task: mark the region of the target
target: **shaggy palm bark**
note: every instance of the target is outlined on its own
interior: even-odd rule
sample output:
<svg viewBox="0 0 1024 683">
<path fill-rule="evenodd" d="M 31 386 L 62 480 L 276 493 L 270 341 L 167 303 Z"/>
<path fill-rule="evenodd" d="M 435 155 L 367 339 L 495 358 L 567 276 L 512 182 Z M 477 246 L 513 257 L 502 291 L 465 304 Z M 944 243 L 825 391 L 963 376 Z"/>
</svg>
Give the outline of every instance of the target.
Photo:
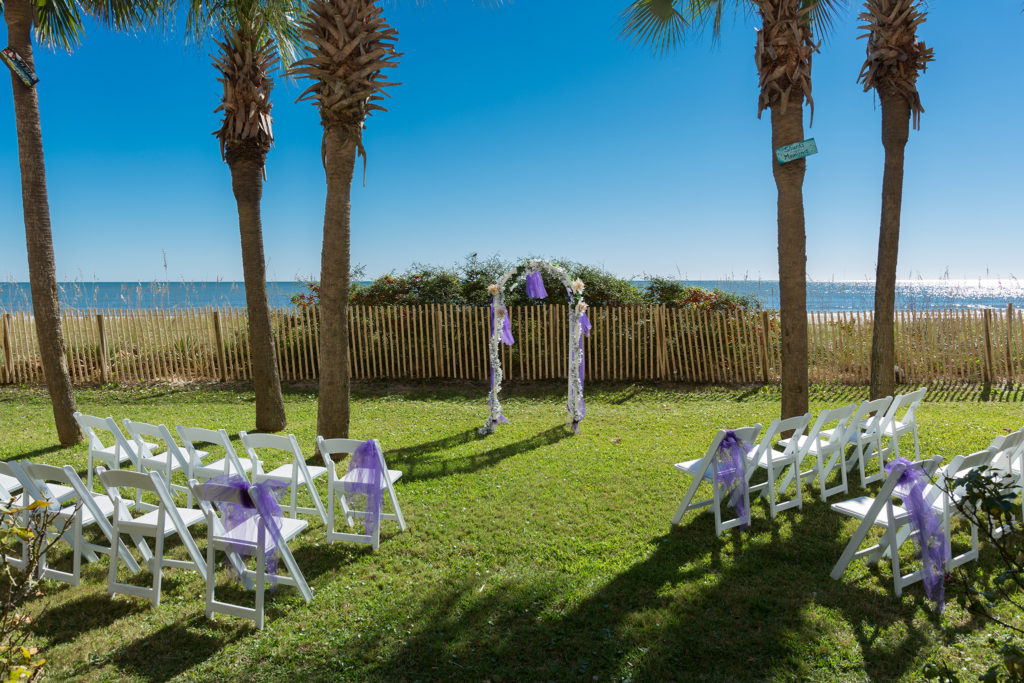
<svg viewBox="0 0 1024 683">
<path fill-rule="evenodd" d="M 313 99 L 318 106 L 324 131 L 322 149 L 327 188 L 325 209 L 320 294 L 320 375 L 317 432 L 326 438 L 348 437 L 350 417 L 349 333 L 348 318 L 350 278 L 351 184 L 357 155 L 363 154 L 362 131 L 367 116 L 375 110 L 384 111 L 375 101 L 382 99 L 385 87 L 396 84 L 386 82 L 382 76 L 382 69 L 397 66 L 394 43 L 398 32 L 388 26 L 374 0 L 314 0 L 304 23 L 303 36 L 310 47 L 310 57 L 296 62 L 294 72 L 313 81 L 299 99 Z"/>
<path fill-rule="evenodd" d="M 267 294 L 261 219 L 261 199 L 266 155 L 272 143 L 270 90 L 273 84 L 269 74 L 276 60 L 275 51 L 271 40 L 255 38 L 256 31 L 239 27 L 219 44 L 221 53 L 215 61 L 224 87 L 222 103 L 216 111 L 225 111 L 222 126 L 216 133 L 221 143 L 223 157 L 230 169 L 238 213 L 250 337 L 256 412 L 256 430 L 263 432 L 280 431 L 287 426 Z"/>
<path fill-rule="evenodd" d="M 52 405 L 59 440 L 62 445 L 70 445 L 81 441 L 84 437 L 72 414 L 77 410 L 67 362 L 60 314 L 46 182 L 37 89 L 25 86 L 12 72 L 11 76 L 17 134 L 30 285 L 35 323 L 45 378 Z M 30 35 L 35 4 L 26 0 L 7 0 L 4 10 L 9 43 L 34 71 L 34 63 Z"/>
<path fill-rule="evenodd" d="M 801 9 L 799 0 L 762 0 L 755 3 L 762 18 L 762 28 L 758 34 L 755 58 L 760 78 L 759 117 L 765 108 L 771 109 L 773 175 L 777 188 L 777 221 L 780 294 L 782 418 L 806 413 L 808 409 L 808 352 L 806 294 L 806 240 L 802 188 L 806 167 L 804 158 L 779 165 L 773 150 L 803 140 L 803 102 L 807 100 L 813 122 L 813 100 L 811 96 L 811 63 L 818 46 L 814 43 L 807 9 Z"/>
<path fill-rule="evenodd" d="M 870 395 L 872 399 L 892 395 L 895 389 L 894 308 L 904 169 L 905 148 L 909 138 L 910 121 L 917 129 L 923 109 L 916 86 L 917 78 L 933 58 L 933 51 L 917 40 L 917 27 L 927 19 L 918 0 L 869 0 L 859 17 L 868 23 L 861 28 L 869 29 L 866 60 L 858 80 L 863 81 L 865 90 L 874 88 L 878 93 L 882 116 L 882 141 L 884 149 L 884 167 L 878 253 L 876 270 L 875 308 L 871 350 Z"/>
</svg>

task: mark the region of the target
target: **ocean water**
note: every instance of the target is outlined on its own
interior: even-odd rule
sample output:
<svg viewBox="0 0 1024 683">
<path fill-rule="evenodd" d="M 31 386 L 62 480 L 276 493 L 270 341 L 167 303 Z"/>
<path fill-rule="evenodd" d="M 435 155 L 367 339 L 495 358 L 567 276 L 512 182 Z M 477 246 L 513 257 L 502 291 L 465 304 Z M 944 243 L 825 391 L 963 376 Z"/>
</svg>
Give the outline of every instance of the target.
<svg viewBox="0 0 1024 683">
<path fill-rule="evenodd" d="M 213 306 L 245 307 L 245 290 L 242 282 L 180 282 L 67 282 L 59 284 L 61 306 L 67 309 L 168 309 Z M 910 280 L 897 282 L 896 309 L 901 310 L 1004 308 L 1011 302 L 1017 308 L 1024 307 L 1024 284 L 1017 280 Z M 809 311 L 865 311 L 874 309 L 874 283 L 870 281 L 809 281 L 807 301 Z M 685 283 L 711 289 L 715 288 L 757 299 L 765 308 L 776 309 L 779 303 L 778 282 L 765 280 L 702 280 Z M 28 283 L 0 282 L 0 311 L 31 311 L 31 298 Z M 293 281 L 268 282 L 268 295 L 272 307 L 288 307 L 292 296 L 303 291 L 303 285 Z M 647 282 L 637 280 L 636 286 L 645 287 Z"/>
</svg>

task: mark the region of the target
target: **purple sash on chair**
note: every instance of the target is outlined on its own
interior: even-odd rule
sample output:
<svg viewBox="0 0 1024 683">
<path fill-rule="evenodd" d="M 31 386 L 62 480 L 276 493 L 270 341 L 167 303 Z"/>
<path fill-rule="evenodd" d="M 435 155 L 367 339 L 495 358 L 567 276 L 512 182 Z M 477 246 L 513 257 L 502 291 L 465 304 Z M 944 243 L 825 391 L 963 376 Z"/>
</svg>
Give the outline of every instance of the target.
<svg viewBox="0 0 1024 683">
<path fill-rule="evenodd" d="M 729 504 L 736 512 L 742 521 L 740 528 L 744 530 L 749 527 L 750 517 L 750 512 L 746 502 L 748 498 L 748 482 L 746 477 L 747 455 L 752 447 L 739 439 L 733 430 L 727 430 L 725 436 L 720 443 L 716 453 L 717 475 L 718 482 L 729 495 Z"/>
<path fill-rule="evenodd" d="M 365 497 L 365 518 L 364 527 L 366 535 L 373 535 L 378 529 L 382 499 L 382 488 L 383 478 L 386 474 L 381 465 L 383 455 L 377 441 L 371 439 L 363 442 L 356 450 L 350 460 L 347 472 L 343 480 L 343 488 L 350 497 L 350 504 L 354 497 Z"/>
<path fill-rule="evenodd" d="M 289 486 L 288 482 L 270 479 L 255 485 L 249 483 L 247 479 L 239 475 L 221 475 L 202 484 L 202 492 L 207 499 L 215 501 L 224 518 L 224 528 L 237 542 L 228 539 L 226 543 L 231 550 L 239 554 L 249 556 L 256 555 L 259 530 L 265 527 L 266 572 L 275 587 L 278 562 L 278 546 L 285 543 L 280 530 L 283 514 L 278 501 Z M 247 524 L 254 517 L 257 522 L 246 529 L 244 536 L 232 531 Z M 241 503 L 235 502 L 238 492 L 242 492 Z M 264 522 L 269 518 L 272 523 L 268 525 Z"/>
</svg>

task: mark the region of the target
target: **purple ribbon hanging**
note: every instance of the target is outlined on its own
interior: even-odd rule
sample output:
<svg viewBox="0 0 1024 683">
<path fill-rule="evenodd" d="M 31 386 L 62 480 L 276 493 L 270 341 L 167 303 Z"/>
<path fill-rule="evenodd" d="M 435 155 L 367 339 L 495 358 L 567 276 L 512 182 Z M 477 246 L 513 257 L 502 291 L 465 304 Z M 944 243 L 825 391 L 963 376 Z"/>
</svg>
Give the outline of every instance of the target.
<svg viewBox="0 0 1024 683">
<path fill-rule="evenodd" d="M 224 517 L 224 525 L 228 538 L 227 545 L 233 551 L 242 555 L 251 556 L 256 554 L 260 528 L 266 530 L 265 544 L 266 572 L 275 588 L 278 562 L 278 547 L 285 542 L 280 532 L 283 516 L 279 503 L 280 498 L 289 486 L 288 482 L 272 479 L 256 484 L 250 484 L 245 477 L 238 475 L 220 475 L 202 485 L 203 496 L 215 502 Z"/>
<path fill-rule="evenodd" d="M 536 299 L 546 299 L 547 294 L 541 274 L 537 270 L 527 274 L 526 279 L 526 292 L 529 297 Z"/>
<path fill-rule="evenodd" d="M 507 308 L 501 307 L 503 313 L 501 326 L 501 342 L 507 345 L 514 345 L 515 341 L 511 332 L 509 317 Z M 493 408 L 494 371 L 493 365 L 490 370 L 490 387 L 492 391 L 489 395 L 488 403 L 489 407 Z M 495 305 L 493 299 L 490 308 L 490 333 L 493 337 L 494 329 Z M 493 421 L 494 424 L 510 424 L 510 422 L 499 409 L 497 417 Z"/>
<path fill-rule="evenodd" d="M 586 406 L 583 391 L 585 368 L 585 356 L 583 356 L 583 336 L 589 337 L 592 326 L 586 313 L 582 313 L 579 321 L 581 332 L 578 349 L 580 356 L 579 374 L 580 392 L 575 398 L 579 415 L 578 419 L 574 418 L 572 422 L 572 427 L 575 434 L 579 434 L 579 421 L 586 416 Z M 570 403 L 569 408 L 570 415 L 574 414 Z"/>
<path fill-rule="evenodd" d="M 364 528 L 366 535 L 373 535 L 379 527 L 382 496 L 382 485 L 384 473 L 382 465 L 383 455 L 377 440 L 369 439 L 357 447 L 350 460 L 347 472 L 343 480 L 343 490 L 350 495 L 366 497 Z"/>
<path fill-rule="evenodd" d="M 945 561 L 950 558 L 950 549 L 937 513 L 924 499 L 923 492 L 929 481 L 922 468 L 900 456 L 884 466 L 887 473 L 899 462 L 906 467 L 897 484 L 895 492 L 902 500 L 909 519 L 916 549 L 922 563 L 922 580 L 927 597 L 936 603 L 939 614 L 944 610 Z"/>
<path fill-rule="evenodd" d="M 745 530 L 749 527 L 750 513 L 747 503 L 749 495 L 746 473 L 747 463 L 747 457 L 752 447 L 739 439 L 733 430 L 726 430 L 726 434 L 720 443 L 716 452 L 717 476 L 718 483 L 729 496 L 729 503 L 741 520 L 740 528 Z"/>
</svg>

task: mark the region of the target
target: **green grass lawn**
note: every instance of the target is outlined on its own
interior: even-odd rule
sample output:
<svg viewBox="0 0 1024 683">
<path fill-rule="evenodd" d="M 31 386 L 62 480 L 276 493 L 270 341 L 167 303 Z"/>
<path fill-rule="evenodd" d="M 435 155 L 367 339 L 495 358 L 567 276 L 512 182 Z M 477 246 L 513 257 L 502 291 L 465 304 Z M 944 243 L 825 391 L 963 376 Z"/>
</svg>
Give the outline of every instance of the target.
<svg viewBox="0 0 1024 683">
<path fill-rule="evenodd" d="M 160 608 L 136 598 L 106 596 L 106 558 L 85 567 L 83 584 L 76 588 L 48 581 L 28 606 L 34 640 L 49 660 L 45 668 L 52 680 L 331 680 L 431 681 L 840 679 L 863 680 L 919 679 L 923 663 L 938 657 L 973 678 L 996 661 L 985 641 L 995 631 L 952 603 L 941 618 L 934 616 L 919 582 L 896 600 L 888 567 L 854 562 L 840 582 L 828 575 L 857 522 L 833 513 L 808 486 L 803 509 L 768 519 L 764 502 L 755 503 L 751 530 L 716 538 L 711 514 L 690 512 L 676 528 L 668 525 L 688 481 L 671 464 L 702 455 L 716 429 L 769 421 L 778 414 L 778 393 L 771 389 L 692 392 L 632 387 L 594 388 L 588 395 L 588 415 L 577 437 L 566 432 L 563 387 L 513 391 L 502 405 L 513 424 L 484 439 L 475 434 L 487 412 L 484 389 L 408 389 L 396 394 L 371 385 L 353 397 L 353 437 L 380 439 L 390 466 L 405 472 L 397 488 L 409 530 L 385 521 L 379 551 L 351 544 L 326 545 L 319 519 L 292 547 L 315 595 L 308 606 L 291 587 L 268 593 L 267 628 L 258 633 L 248 621 L 221 616 L 211 623 L 203 615 L 203 583 L 194 571 L 166 570 Z M 83 412 L 152 422 L 226 428 L 229 433 L 252 429 L 252 394 L 244 389 L 160 389 L 81 390 L 78 395 Z M 919 411 L 922 454 L 950 457 L 985 447 L 994 436 L 1024 424 L 1019 396 L 1002 394 L 993 402 L 980 402 L 974 390 L 934 392 Z M 86 467 L 85 447 L 58 449 L 44 390 L 0 389 L 0 458 Z M 289 428 L 310 455 L 315 438 L 316 398 L 312 389 L 286 395 Z M 866 398 L 865 389 L 816 389 L 810 404 L 813 412 Z M 224 576 L 217 591 L 233 591 Z M 860 494 L 854 474 L 850 496 Z"/>
</svg>

